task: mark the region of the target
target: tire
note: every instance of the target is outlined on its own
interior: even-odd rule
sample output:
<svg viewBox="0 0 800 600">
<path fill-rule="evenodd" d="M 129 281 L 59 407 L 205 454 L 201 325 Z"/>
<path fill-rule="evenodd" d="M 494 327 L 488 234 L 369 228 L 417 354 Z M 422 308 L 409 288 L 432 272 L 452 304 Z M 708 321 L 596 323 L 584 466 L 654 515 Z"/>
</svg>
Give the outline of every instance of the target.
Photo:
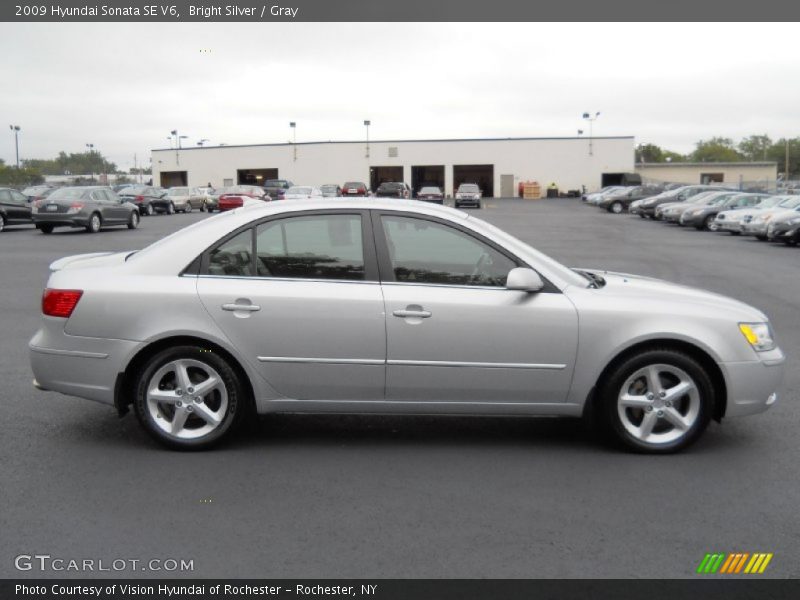
<svg viewBox="0 0 800 600">
<path fill-rule="evenodd" d="M 38 227 L 43 234 L 50 234 L 52 233 L 54 228 L 52 225 L 44 224 L 39 226 Z"/>
<path fill-rule="evenodd" d="M 139 226 L 140 218 L 138 213 L 139 212 L 135 210 L 131 212 L 127 225 L 128 229 L 135 229 Z"/>
<path fill-rule="evenodd" d="M 476 209 L 481 209 L 482 207 L 482 203 L 480 202 L 478 202 L 476 206 Z"/>
<path fill-rule="evenodd" d="M 666 348 L 656 348 L 638 353 L 625 360 L 610 372 L 599 386 L 600 415 L 605 432 L 615 441 L 630 450 L 643 453 L 660 454 L 674 453 L 689 446 L 699 438 L 709 423 L 715 400 L 714 389 L 708 373 L 694 358 L 682 352 Z M 677 386 L 686 386 L 687 391 L 677 390 Z M 670 389 L 676 390 L 671 397 Z M 652 379 L 655 372 L 657 380 Z"/>
<path fill-rule="evenodd" d="M 200 207 L 200 212 L 206 212 L 207 208 L 206 206 L 206 202 L 204 200 Z"/>
<path fill-rule="evenodd" d="M 623 212 L 624 208 L 621 202 L 616 201 L 609 206 L 608 211 L 615 214 L 620 214 Z"/>
<path fill-rule="evenodd" d="M 155 212 L 155 211 L 152 205 L 150 204 L 148 204 L 146 208 L 146 212 L 147 216 L 153 216 Z"/>
<path fill-rule="evenodd" d="M 168 447 L 176 449 L 197 450 L 209 448 L 231 434 L 241 423 L 248 407 L 248 399 L 237 374 L 229 363 L 218 354 L 196 346 L 185 345 L 165 349 L 150 358 L 135 376 L 134 409 L 141 424 L 154 439 Z M 216 380 L 203 396 L 192 396 L 185 379 L 181 383 L 181 370 L 195 386 L 205 381 Z M 152 392 L 160 392 L 159 398 Z"/>
<path fill-rule="evenodd" d="M 741 232 L 735 231 L 729 231 L 730 235 L 735 236 L 740 236 L 741 234 Z"/>
<path fill-rule="evenodd" d="M 705 229 L 709 231 L 715 232 L 719 229 L 716 223 L 716 215 L 708 215 L 704 220 L 703 224 L 702 229 Z"/>
<path fill-rule="evenodd" d="M 89 233 L 99 233 L 102 223 L 99 213 L 93 213 L 90 217 L 89 222 L 86 226 L 86 231 Z"/>
<path fill-rule="evenodd" d="M 1 233 L 4 229 L 5 225 L 5 218 L 1 213 L 0 216 L 0 231 Z"/>
<path fill-rule="evenodd" d="M 173 203 L 171 202 L 170 202 L 166 210 L 166 214 L 171 215 L 173 215 L 175 212 L 175 208 Z"/>
<path fill-rule="evenodd" d="M 639 217 L 643 219 L 647 218 L 645 214 L 640 212 L 639 214 L 638 212 Z"/>
<path fill-rule="evenodd" d="M 192 212 L 192 206 L 190 202 L 187 202 L 186 206 L 183 212 L 185 213 L 183 214 L 187 214 Z"/>
<path fill-rule="evenodd" d="M 767 236 L 761 235 L 755 235 L 756 239 L 763 242 L 763 241 L 767 241 Z"/>
</svg>

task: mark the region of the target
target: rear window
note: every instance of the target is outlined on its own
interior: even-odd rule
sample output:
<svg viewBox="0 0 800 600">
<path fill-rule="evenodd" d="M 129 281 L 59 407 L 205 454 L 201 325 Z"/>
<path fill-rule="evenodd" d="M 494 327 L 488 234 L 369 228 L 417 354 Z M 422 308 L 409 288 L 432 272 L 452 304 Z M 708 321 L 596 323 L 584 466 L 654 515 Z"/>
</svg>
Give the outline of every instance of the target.
<svg viewBox="0 0 800 600">
<path fill-rule="evenodd" d="M 50 200 L 72 200 L 77 199 L 82 197 L 86 190 L 82 188 L 62 188 L 52 193 L 49 197 Z"/>
<path fill-rule="evenodd" d="M 134 195 L 141 194 L 145 191 L 146 187 L 134 187 L 133 186 L 124 188 L 118 192 L 121 195 Z"/>
<path fill-rule="evenodd" d="M 437 187 L 425 187 L 420 190 L 419 194 L 440 194 L 441 190 Z"/>
<path fill-rule="evenodd" d="M 189 195 L 189 189 L 187 188 L 172 188 L 167 192 L 172 196 Z"/>
<path fill-rule="evenodd" d="M 365 184 L 361 182 L 346 182 L 344 185 L 345 188 L 352 188 L 365 187 Z"/>
</svg>

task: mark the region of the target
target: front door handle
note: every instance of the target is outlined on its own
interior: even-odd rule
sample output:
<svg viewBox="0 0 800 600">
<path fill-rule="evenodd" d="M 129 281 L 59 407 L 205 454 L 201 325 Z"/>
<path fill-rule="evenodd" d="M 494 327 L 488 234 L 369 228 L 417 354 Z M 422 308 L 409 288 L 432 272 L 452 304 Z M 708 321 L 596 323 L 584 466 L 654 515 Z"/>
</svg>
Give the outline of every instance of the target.
<svg viewBox="0 0 800 600">
<path fill-rule="evenodd" d="M 430 311 L 419 309 L 403 309 L 393 311 L 393 315 L 397 317 L 404 318 L 428 318 L 432 316 L 432 314 Z"/>
<path fill-rule="evenodd" d="M 261 307 L 257 305 L 248 304 L 228 303 L 221 306 L 222 310 L 229 311 L 247 311 L 251 312 L 260 311 Z"/>
</svg>

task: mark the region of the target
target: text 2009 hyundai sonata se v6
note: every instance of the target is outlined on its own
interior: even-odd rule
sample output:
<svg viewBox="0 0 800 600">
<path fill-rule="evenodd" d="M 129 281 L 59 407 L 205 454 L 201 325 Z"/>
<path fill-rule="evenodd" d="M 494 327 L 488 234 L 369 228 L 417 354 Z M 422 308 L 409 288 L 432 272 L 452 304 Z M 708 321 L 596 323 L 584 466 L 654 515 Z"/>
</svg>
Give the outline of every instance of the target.
<svg viewBox="0 0 800 600">
<path fill-rule="evenodd" d="M 720 295 L 632 275 L 569 269 L 489 224 L 459 211 L 412 201 L 334 200 L 277 202 L 247 207 L 201 221 L 136 252 L 72 256 L 55 261 L 44 295 L 42 326 L 29 343 L 36 387 L 107 403 L 124 413 L 131 404 L 145 429 L 162 443 L 179 448 L 204 448 L 229 435 L 249 413 L 293 412 L 596 416 L 610 435 L 634 450 L 659 453 L 681 450 L 700 436 L 710 419 L 759 413 L 775 402 L 785 359 L 775 342 L 767 317 L 756 309 Z M 141 305 L 157 302 L 160 311 L 142 312 Z"/>
</svg>

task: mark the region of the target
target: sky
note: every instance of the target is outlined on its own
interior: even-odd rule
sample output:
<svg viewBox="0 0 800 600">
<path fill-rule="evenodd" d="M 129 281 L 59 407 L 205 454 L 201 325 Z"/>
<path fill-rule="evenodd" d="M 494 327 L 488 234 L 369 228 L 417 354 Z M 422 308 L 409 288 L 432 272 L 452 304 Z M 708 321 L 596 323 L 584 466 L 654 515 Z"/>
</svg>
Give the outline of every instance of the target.
<svg viewBox="0 0 800 600">
<path fill-rule="evenodd" d="M 88 142 L 123 169 L 149 162 L 150 149 L 170 147 L 170 131 L 177 129 L 187 147 L 207 138 L 206 145 L 280 143 L 292 140 L 291 121 L 295 122 L 297 141 L 362 140 L 366 134 L 363 120 L 370 119 L 370 140 L 505 137 L 571 137 L 590 129 L 581 114 L 601 112 L 593 125 L 594 136 L 635 136 L 637 143 L 652 143 L 683 153 L 692 151 L 695 141 L 719 135 L 737 140 L 750 134 L 766 134 L 774 138 L 800 136 L 800 53 L 795 24 L 658 24 L 306 23 L 1 23 L 0 28 L 0 107 L 5 135 L 0 135 L 0 157 L 8 164 L 15 162 L 14 135 L 6 125 L 19 125 L 20 158 L 54 158 L 59 151 L 84 152 Z"/>
</svg>

